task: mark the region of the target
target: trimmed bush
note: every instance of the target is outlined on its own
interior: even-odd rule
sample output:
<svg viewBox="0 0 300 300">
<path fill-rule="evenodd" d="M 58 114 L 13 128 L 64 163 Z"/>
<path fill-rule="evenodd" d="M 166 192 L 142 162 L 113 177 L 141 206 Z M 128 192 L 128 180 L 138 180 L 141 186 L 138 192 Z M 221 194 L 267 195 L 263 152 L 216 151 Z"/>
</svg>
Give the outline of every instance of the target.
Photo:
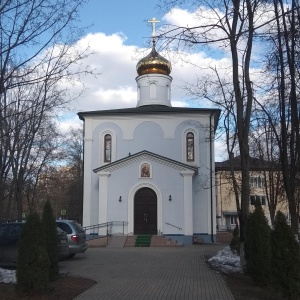
<svg viewBox="0 0 300 300">
<path fill-rule="evenodd" d="M 271 256 L 270 235 L 271 231 L 266 218 L 262 209 L 260 202 L 258 201 L 255 205 L 255 211 L 249 214 L 246 224 L 245 232 L 246 236 L 244 247 L 246 263 L 247 263 L 247 271 L 251 277 L 253 281 L 257 284 L 268 284 L 270 280 L 271 266 Z"/>
<path fill-rule="evenodd" d="M 58 253 L 57 242 L 58 242 L 56 224 L 54 216 L 52 207 L 50 201 L 46 201 L 46 202 L 43 208 L 42 222 L 43 228 L 43 232 L 45 241 L 46 249 L 48 256 L 50 265 L 49 274 L 49 280 L 52 281 L 56 279 L 59 273 L 58 257 Z"/>
<path fill-rule="evenodd" d="M 42 293 L 47 289 L 49 278 L 49 261 L 45 246 L 41 221 L 37 213 L 31 213 L 28 217 L 23 229 L 18 245 L 18 256 L 17 261 L 18 265 L 16 273 L 17 277 L 17 283 L 16 288 L 19 293 L 32 295 Z"/>
<path fill-rule="evenodd" d="M 286 218 L 282 212 L 277 212 L 274 223 L 274 229 L 271 235 L 272 255 L 272 282 L 275 288 L 279 288 L 282 292 L 284 297 L 288 299 L 300 299 L 300 268 L 299 245 L 295 238 L 291 228 L 286 222 Z"/>
</svg>

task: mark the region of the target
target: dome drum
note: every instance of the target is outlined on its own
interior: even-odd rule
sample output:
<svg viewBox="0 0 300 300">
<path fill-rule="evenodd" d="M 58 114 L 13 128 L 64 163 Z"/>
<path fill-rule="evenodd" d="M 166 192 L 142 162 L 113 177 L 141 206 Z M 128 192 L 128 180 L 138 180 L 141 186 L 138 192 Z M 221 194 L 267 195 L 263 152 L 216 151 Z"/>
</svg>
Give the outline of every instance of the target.
<svg viewBox="0 0 300 300">
<path fill-rule="evenodd" d="M 172 78 L 173 77 L 159 74 L 148 74 L 146 75 L 138 76 L 136 79 L 138 91 L 138 95 L 137 96 L 138 100 L 137 107 L 145 105 L 155 105 L 153 104 L 160 105 L 171 106 L 171 86 Z"/>
</svg>

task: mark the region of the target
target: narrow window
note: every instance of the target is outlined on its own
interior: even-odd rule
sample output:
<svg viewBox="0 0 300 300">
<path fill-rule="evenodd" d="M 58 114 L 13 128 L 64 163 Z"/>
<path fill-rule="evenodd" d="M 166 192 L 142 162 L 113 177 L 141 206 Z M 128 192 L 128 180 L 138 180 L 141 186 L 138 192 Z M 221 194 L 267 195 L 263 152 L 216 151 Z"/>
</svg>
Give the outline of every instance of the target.
<svg viewBox="0 0 300 300">
<path fill-rule="evenodd" d="M 251 176 L 249 182 L 250 180 L 249 184 L 250 182 L 250 187 L 254 187 L 254 178 L 252 177 Z"/>
<path fill-rule="evenodd" d="M 187 161 L 194 161 L 194 134 L 190 132 L 188 133 L 187 133 L 186 137 L 187 157 Z"/>
<path fill-rule="evenodd" d="M 155 83 L 151 83 L 150 86 L 150 97 L 151 99 L 155 99 L 156 97 L 156 84 Z"/>
<path fill-rule="evenodd" d="M 235 215 L 230 215 L 230 224 L 233 225 L 237 224 L 237 216 Z"/>
<path fill-rule="evenodd" d="M 106 134 L 104 138 L 104 162 L 111 162 L 112 146 L 112 139 L 110 134 Z"/>
<path fill-rule="evenodd" d="M 166 85 L 167 91 L 167 100 L 170 100 L 170 86 L 168 85 Z"/>
<path fill-rule="evenodd" d="M 141 89 L 139 85 L 138 87 L 137 92 L 138 102 L 140 99 Z"/>
</svg>

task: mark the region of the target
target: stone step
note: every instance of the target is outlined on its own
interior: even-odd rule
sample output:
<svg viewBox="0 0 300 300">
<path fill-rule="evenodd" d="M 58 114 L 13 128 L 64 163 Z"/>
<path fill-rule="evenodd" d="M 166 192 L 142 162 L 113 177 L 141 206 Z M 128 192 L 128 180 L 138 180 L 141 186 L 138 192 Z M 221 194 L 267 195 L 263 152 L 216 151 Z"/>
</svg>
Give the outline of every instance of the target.
<svg viewBox="0 0 300 300">
<path fill-rule="evenodd" d="M 152 235 L 150 247 L 175 247 L 182 246 L 182 243 L 180 243 L 174 240 L 161 236 Z M 125 247 L 133 247 L 135 246 L 136 236 L 128 236 L 125 245 Z"/>
<path fill-rule="evenodd" d="M 125 245 L 127 238 L 126 236 L 119 236 L 116 235 L 112 236 L 109 242 L 107 247 L 110 248 L 123 248 Z"/>
<path fill-rule="evenodd" d="M 150 247 L 151 241 L 152 236 L 150 235 L 137 235 L 135 242 L 135 247 Z"/>
<path fill-rule="evenodd" d="M 108 243 L 109 244 L 111 238 L 104 237 L 98 238 L 87 240 L 86 243 L 89 248 L 91 248 L 106 247 Z"/>
<path fill-rule="evenodd" d="M 127 237 L 124 247 L 134 247 L 135 245 L 136 236 L 127 236 Z"/>
<path fill-rule="evenodd" d="M 161 236 L 152 236 L 151 245 L 151 246 L 156 247 L 173 247 L 182 246 L 182 243 L 178 243 L 177 241 Z"/>
<path fill-rule="evenodd" d="M 90 240 L 87 241 L 88 247 L 105 247 L 116 248 L 131 247 L 135 247 L 136 237 L 138 236 L 133 235 L 131 236 L 112 236 L 108 238 L 105 237 L 96 239 Z M 175 247 L 182 246 L 182 243 L 180 243 L 174 240 L 161 236 L 152 235 L 150 247 Z"/>
</svg>

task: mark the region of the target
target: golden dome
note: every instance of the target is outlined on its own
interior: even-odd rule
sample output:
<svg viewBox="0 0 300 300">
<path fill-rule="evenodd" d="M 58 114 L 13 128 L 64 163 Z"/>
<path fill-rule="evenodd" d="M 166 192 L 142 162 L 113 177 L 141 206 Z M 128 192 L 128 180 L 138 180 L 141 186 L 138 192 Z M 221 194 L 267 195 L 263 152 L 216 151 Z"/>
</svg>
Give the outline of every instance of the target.
<svg viewBox="0 0 300 300">
<path fill-rule="evenodd" d="M 152 50 L 147 56 L 143 58 L 138 62 L 136 67 L 138 75 L 153 74 L 158 74 L 169 75 L 171 72 L 171 63 L 157 52 L 154 45 L 153 44 Z"/>
</svg>

